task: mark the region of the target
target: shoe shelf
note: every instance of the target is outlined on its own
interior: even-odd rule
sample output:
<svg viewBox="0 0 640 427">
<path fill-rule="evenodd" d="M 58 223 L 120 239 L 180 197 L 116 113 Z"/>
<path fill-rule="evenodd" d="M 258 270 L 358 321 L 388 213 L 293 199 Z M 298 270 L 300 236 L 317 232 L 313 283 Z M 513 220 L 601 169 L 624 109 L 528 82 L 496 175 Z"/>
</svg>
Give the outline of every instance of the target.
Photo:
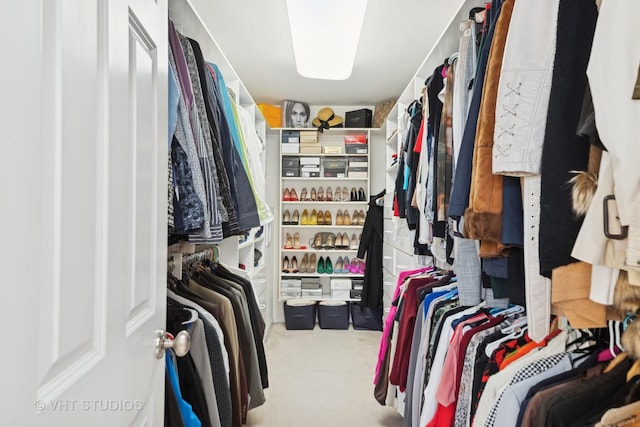
<svg viewBox="0 0 640 427">
<path fill-rule="evenodd" d="M 342 181 L 368 181 L 369 178 L 355 177 L 282 177 L 282 180 L 291 181 L 289 180 L 302 181 Z"/>
<path fill-rule="evenodd" d="M 349 298 L 349 293 L 338 298 L 333 291 L 341 290 L 345 280 L 358 284 L 363 282 L 365 261 L 356 258 L 369 203 L 371 164 L 370 152 L 371 129 L 333 128 L 313 136 L 314 129 L 299 130 L 300 148 L 304 153 L 291 152 L 291 129 L 281 130 L 281 142 L 285 131 L 287 142 L 280 143 L 280 182 L 279 283 L 278 294 L 280 301 L 301 298 L 313 300 L 359 301 L 359 298 Z M 318 294 L 312 297 L 291 295 L 310 288 Z M 343 247 L 340 234 L 347 238 Z M 330 274 L 324 271 L 328 262 Z M 322 222 L 328 217 L 327 223 Z"/>
</svg>

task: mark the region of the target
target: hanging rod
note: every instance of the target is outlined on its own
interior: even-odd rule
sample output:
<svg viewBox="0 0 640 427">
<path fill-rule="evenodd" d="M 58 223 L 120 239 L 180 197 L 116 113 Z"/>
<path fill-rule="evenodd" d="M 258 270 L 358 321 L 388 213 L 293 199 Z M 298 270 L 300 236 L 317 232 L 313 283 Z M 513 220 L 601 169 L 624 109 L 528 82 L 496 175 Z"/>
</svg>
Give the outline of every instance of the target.
<svg viewBox="0 0 640 427">
<path fill-rule="evenodd" d="M 197 252 L 193 254 L 183 256 L 182 260 L 183 268 L 187 268 L 196 263 L 200 262 L 204 260 L 209 260 L 217 263 L 218 258 L 219 258 L 217 245 L 213 247 L 205 249 L 201 251 Z"/>
</svg>

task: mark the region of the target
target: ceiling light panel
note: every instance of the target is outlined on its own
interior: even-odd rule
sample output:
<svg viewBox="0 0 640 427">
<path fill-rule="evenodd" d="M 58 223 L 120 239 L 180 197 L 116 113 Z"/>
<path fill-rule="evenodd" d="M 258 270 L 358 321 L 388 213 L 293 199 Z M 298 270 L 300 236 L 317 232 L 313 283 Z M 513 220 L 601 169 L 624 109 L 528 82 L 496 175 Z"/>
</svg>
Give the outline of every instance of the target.
<svg viewBox="0 0 640 427">
<path fill-rule="evenodd" d="M 367 4 L 367 0 L 287 0 L 287 6 L 297 71 L 301 75 L 308 78 L 335 80 L 344 80 L 350 77 L 354 62 Z"/>
</svg>

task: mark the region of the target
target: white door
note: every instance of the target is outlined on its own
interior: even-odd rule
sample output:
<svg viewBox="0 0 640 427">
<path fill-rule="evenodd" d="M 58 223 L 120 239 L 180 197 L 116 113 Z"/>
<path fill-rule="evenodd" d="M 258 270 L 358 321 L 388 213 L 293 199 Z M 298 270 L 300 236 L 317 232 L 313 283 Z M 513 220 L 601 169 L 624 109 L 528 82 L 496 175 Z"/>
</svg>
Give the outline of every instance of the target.
<svg viewBox="0 0 640 427">
<path fill-rule="evenodd" d="M 0 275 L 2 283 L 2 324 L 0 424 L 4 426 L 157 426 L 163 424 L 164 359 L 156 359 L 154 346 L 155 330 L 165 328 L 167 162 L 166 87 L 167 75 L 167 0 L 30 0 L 3 2 L 0 15 L 1 162 L 0 167 Z"/>
</svg>

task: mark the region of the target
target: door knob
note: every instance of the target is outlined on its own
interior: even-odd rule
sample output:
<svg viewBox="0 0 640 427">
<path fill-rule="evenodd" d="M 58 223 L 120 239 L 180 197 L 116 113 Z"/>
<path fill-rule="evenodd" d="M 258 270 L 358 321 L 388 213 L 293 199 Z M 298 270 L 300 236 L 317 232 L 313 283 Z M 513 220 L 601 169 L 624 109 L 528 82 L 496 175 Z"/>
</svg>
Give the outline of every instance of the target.
<svg viewBox="0 0 640 427">
<path fill-rule="evenodd" d="M 172 348 L 178 357 L 183 357 L 189 352 L 190 346 L 190 336 L 188 332 L 184 330 L 180 331 L 174 338 L 172 334 L 168 333 L 163 330 L 158 330 L 156 333 L 156 355 L 159 359 L 163 357 L 166 349 Z"/>
</svg>

